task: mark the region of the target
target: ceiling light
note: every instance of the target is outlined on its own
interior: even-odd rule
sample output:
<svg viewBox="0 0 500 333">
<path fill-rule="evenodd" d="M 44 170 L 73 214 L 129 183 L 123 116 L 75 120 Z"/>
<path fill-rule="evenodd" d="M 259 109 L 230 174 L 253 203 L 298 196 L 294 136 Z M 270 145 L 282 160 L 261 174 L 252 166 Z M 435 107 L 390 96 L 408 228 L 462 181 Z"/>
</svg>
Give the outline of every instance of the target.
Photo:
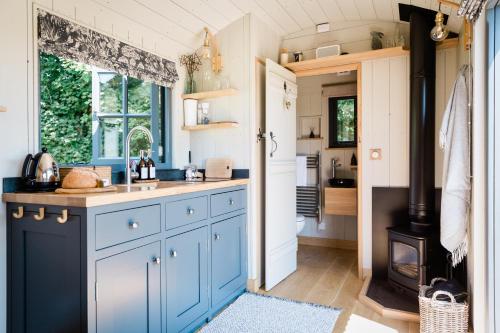
<svg viewBox="0 0 500 333">
<path fill-rule="evenodd" d="M 437 41 L 442 41 L 446 39 L 449 33 L 449 32 L 445 25 L 444 24 L 444 16 L 440 9 L 441 5 L 440 3 L 439 5 L 439 9 L 437 13 L 436 14 L 435 21 L 436 25 L 434 27 L 431 31 L 430 36 L 432 40 Z"/>
</svg>

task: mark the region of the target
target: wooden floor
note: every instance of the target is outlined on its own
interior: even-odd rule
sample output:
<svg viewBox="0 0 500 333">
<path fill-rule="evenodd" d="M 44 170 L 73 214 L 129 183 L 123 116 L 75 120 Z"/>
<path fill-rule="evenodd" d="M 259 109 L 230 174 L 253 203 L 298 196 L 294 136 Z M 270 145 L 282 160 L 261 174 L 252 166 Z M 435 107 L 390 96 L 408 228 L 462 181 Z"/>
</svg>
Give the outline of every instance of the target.
<svg viewBox="0 0 500 333">
<path fill-rule="evenodd" d="M 332 333 L 341 333 L 345 330 L 349 317 L 353 313 L 382 324 L 404 333 L 409 332 L 414 333 L 419 332 L 419 324 L 383 318 L 372 310 L 359 302 L 357 298 L 363 282 L 357 278 L 357 253 L 353 250 L 345 250 L 322 247 L 300 245 L 298 255 L 298 270 L 267 293 L 261 289 L 261 293 L 295 300 L 320 304 L 344 309 L 343 310 Z"/>
</svg>

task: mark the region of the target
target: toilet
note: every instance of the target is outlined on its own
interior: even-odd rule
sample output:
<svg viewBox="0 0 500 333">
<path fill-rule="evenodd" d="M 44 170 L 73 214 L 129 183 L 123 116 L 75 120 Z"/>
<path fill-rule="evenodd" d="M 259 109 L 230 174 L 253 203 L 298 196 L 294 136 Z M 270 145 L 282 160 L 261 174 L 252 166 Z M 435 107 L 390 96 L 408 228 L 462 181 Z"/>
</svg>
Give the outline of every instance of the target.
<svg viewBox="0 0 500 333">
<path fill-rule="evenodd" d="M 305 217 L 302 215 L 297 214 L 296 216 L 297 230 L 297 235 L 304 229 L 305 225 Z"/>
</svg>

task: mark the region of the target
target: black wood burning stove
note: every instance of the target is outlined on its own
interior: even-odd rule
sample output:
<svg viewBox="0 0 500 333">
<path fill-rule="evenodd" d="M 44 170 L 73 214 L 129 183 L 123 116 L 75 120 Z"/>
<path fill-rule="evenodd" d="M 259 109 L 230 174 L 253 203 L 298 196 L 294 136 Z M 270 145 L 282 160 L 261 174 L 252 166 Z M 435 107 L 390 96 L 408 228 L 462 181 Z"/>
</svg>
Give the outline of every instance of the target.
<svg viewBox="0 0 500 333">
<path fill-rule="evenodd" d="M 420 233 L 412 232 L 409 228 L 403 227 L 394 227 L 388 229 L 389 254 L 388 273 L 389 282 L 394 288 L 403 292 L 418 293 L 420 285 L 425 284 L 429 281 L 430 265 L 429 258 L 432 251 L 432 243 L 431 238 Z"/>
<path fill-rule="evenodd" d="M 400 15 L 402 20 L 408 20 L 410 24 L 410 154 L 409 207 L 408 222 L 401 226 L 388 229 L 388 243 L 389 254 L 388 275 L 389 283 L 400 290 L 417 293 L 420 285 L 428 283 L 432 266 L 430 261 L 432 248 L 439 235 L 434 226 L 435 194 L 435 139 L 435 89 L 436 55 L 435 44 L 431 39 L 429 33 L 434 25 L 433 12 L 412 6 L 400 5 Z"/>
</svg>

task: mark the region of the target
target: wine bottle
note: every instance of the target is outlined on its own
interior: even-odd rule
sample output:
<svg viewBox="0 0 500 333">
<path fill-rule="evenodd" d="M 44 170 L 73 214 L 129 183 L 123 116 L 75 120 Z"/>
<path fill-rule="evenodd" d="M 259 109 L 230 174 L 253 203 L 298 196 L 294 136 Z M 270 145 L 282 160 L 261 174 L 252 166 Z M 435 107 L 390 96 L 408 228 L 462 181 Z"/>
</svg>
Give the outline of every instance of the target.
<svg viewBox="0 0 500 333">
<path fill-rule="evenodd" d="M 144 180 L 148 179 L 148 169 L 146 161 L 144 157 L 144 150 L 140 150 L 140 160 L 138 166 L 139 174 L 139 178 L 140 180 Z"/>
<path fill-rule="evenodd" d="M 156 171 L 155 164 L 152 158 L 152 153 L 150 148 L 148 151 L 148 156 L 147 165 L 146 163 L 148 170 L 148 179 L 150 179 L 154 180 L 156 177 Z"/>
</svg>

